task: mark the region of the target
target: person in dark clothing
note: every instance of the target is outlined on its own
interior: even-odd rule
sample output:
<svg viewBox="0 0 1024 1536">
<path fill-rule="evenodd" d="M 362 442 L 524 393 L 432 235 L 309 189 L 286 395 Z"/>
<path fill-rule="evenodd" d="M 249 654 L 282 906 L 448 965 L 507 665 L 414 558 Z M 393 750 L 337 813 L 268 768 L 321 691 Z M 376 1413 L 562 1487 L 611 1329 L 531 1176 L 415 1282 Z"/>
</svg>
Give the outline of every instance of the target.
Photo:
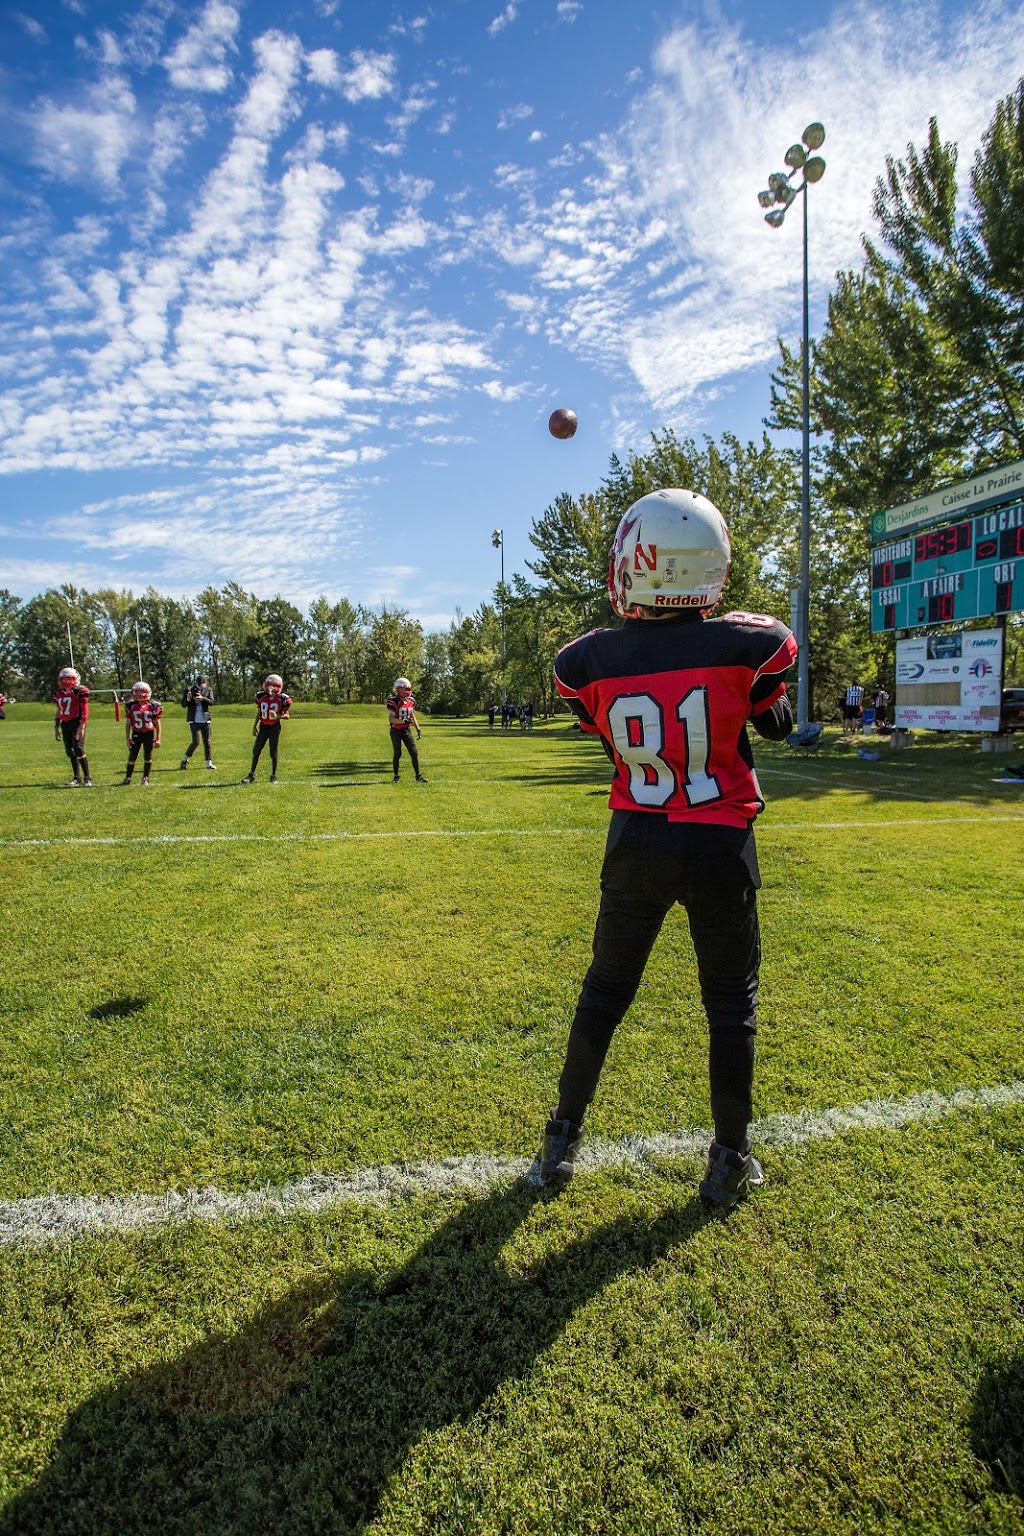
<svg viewBox="0 0 1024 1536">
<path fill-rule="evenodd" d="M 215 770 L 215 765 L 212 760 L 211 739 L 211 711 L 215 700 L 206 675 L 200 675 L 185 689 L 180 702 L 187 712 L 187 722 L 191 731 L 191 742 L 180 761 L 180 770 L 188 769 L 189 760 L 202 740 L 207 770 Z"/>
<path fill-rule="evenodd" d="M 613 606 L 625 621 L 620 628 L 593 631 L 565 647 L 555 660 L 555 684 L 585 730 L 599 736 L 615 770 L 609 802 L 612 811 L 590 967 L 582 985 L 559 1085 L 559 1097 L 545 1130 L 537 1174 L 542 1184 L 559 1188 L 571 1178 L 587 1108 L 594 1095 L 611 1040 L 638 988 L 651 951 L 670 908 L 679 902 L 687 914 L 709 1030 L 709 1076 L 714 1136 L 699 1194 L 708 1205 L 728 1210 L 764 1179 L 750 1143 L 760 941 L 756 897 L 760 881 L 752 826 L 763 803 L 745 725 L 771 740 L 785 739 L 794 719 L 784 680 L 798 650 L 787 626 L 766 614 L 735 613 L 711 619 L 729 574 L 730 546 L 726 524 L 710 500 L 689 490 L 665 489 L 640 498 L 621 519 L 612 548 L 609 586 Z"/>
</svg>

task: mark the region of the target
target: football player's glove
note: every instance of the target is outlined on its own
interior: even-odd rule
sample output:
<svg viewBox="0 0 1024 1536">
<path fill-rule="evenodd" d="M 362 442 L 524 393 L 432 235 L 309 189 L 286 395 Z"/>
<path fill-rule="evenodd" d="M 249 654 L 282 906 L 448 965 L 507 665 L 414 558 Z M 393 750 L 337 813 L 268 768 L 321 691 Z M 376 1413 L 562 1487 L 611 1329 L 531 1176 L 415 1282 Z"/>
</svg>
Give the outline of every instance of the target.
<svg viewBox="0 0 1024 1536">
<path fill-rule="evenodd" d="M 640 609 L 667 611 L 683 609 L 709 610 L 719 602 L 729 573 L 731 550 L 728 529 L 720 512 L 707 497 L 687 489 L 669 488 L 650 493 L 633 504 L 620 520 L 610 554 L 608 587 L 613 609 L 622 617 L 636 617 Z"/>
</svg>

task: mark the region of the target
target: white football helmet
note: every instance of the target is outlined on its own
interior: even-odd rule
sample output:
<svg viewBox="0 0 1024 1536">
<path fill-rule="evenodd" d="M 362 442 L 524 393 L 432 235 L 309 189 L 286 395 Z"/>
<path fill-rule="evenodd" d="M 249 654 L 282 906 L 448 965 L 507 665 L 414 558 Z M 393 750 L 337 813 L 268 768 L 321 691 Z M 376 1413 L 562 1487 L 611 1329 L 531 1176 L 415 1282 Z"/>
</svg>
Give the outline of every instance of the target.
<svg viewBox="0 0 1024 1536">
<path fill-rule="evenodd" d="M 400 677 L 395 679 L 393 686 L 396 693 L 401 689 L 410 690 L 412 686 L 409 679 L 405 677 Z"/>
<path fill-rule="evenodd" d="M 722 515 L 711 501 L 699 493 L 687 489 L 669 488 L 649 493 L 633 504 L 620 520 L 610 554 L 608 586 L 613 610 L 623 618 L 637 617 L 640 610 L 712 609 L 719 601 L 729 573 L 731 550 L 728 530 Z"/>
<path fill-rule="evenodd" d="M 283 679 L 280 674 L 268 674 L 264 680 L 264 687 L 269 690 L 280 693 L 283 689 Z"/>
<path fill-rule="evenodd" d="M 132 698 L 142 701 L 151 698 L 152 694 L 151 686 L 145 681 L 139 680 L 132 685 Z"/>
<path fill-rule="evenodd" d="M 78 671 L 72 667 L 66 667 L 61 669 L 58 675 L 58 682 L 67 684 L 73 687 L 77 686 L 80 681 L 80 675 Z"/>
</svg>

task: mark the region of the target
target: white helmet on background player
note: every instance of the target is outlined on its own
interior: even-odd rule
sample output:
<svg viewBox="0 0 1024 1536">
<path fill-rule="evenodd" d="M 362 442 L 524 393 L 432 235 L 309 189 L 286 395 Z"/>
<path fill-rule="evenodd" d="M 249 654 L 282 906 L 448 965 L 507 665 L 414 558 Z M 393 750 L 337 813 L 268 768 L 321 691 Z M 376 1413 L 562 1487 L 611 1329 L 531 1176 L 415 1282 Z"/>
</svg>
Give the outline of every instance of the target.
<svg viewBox="0 0 1024 1536">
<path fill-rule="evenodd" d="M 58 674 L 58 682 L 74 688 L 80 684 L 80 674 L 74 667 L 63 667 Z"/>
<path fill-rule="evenodd" d="M 410 692 L 412 688 L 411 681 L 405 677 L 400 677 L 395 679 L 393 686 L 396 694 L 402 690 Z"/>
<path fill-rule="evenodd" d="M 150 684 L 142 680 L 138 680 L 132 686 L 132 694 L 133 698 L 139 701 L 145 701 L 150 699 L 152 695 L 152 690 Z"/>
<path fill-rule="evenodd" d="M 728 529 L 722 516 L 712 502 L 699 493 L 687 489 L 669 488 L 649 493 L 633 504 L 620 520 L 610 554 L 608 586 L 613 610 L 622 617 L 637 617 L 640 610 L 672 612 L 682 609 L 709 610 L 719 603 L 729 572 L 731 550 Z"/>
<path fill-rule="evenodd" d="M 273 693 L 279 693 L 283 691 L 283 679 L 280 674 L 273 673 L 266 676 L 264 680 L 264 688 Z"/>
</svg>

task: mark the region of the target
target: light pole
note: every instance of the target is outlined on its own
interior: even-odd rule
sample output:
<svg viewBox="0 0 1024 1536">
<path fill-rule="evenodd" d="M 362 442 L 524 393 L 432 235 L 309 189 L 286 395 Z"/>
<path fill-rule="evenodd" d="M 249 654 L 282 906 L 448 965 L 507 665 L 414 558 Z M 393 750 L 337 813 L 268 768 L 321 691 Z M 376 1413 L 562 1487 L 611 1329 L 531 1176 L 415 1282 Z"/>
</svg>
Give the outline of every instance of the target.
<svg viewBox="0 0 1024 1536">
<path fill-rule="evenodd" d="M 820 155 L 807 153 L 819 149 L 825 140 L 825 129 L 821 123 L 813 122 L 804 131 L 801 143 L 790 146 L 784 157 L 790 173 L 774 172 L 768 179 L 768 189 L 758 194 L 760 205 L 768 210 L 764 218 L 771 228 L 781 228 L 788 209 L 799 194 L 803 193 L 803 325 L 802 348 L 802 475 L 800 584 L 798 590 L 796 637 L 799 648 L 797 726 L 808 722 L 809 678 L 810 450 L 808 253 L 808 211 L 807 186 L 821 180 L 826 168 L 825 161 Z M 789 178 L 798 171 L 803 173 L 798 186 L 793 186 Z"/>
<path fill-rule="evenodd" d="M 505 703 L 506 693 L 504 685 L 504 673 L 506 658 L 504 597 L 504 563 L 503 530 L 495 529 L 492 534 L 492 545 L 500 551 L 501 587 L 500 621 L 501 627 L 501 663 L 503 676 L 502 693 L 502 702 Z"/>
</svg>

